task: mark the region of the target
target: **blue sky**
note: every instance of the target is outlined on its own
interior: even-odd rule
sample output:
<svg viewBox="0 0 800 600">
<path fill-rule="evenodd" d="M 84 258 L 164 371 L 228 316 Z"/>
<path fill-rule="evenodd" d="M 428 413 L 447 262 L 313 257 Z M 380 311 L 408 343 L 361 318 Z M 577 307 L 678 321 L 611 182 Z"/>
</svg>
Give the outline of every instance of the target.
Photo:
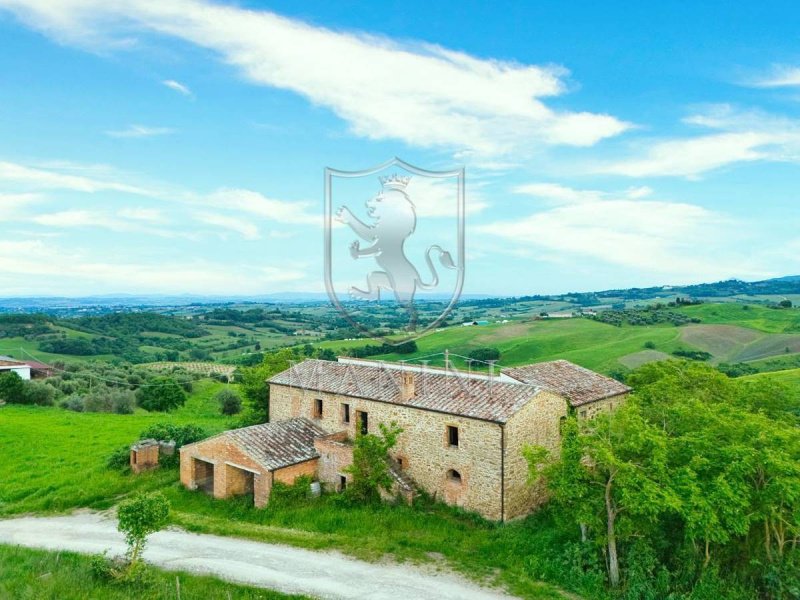
<svg viewBox="0 0 800 600">
<path fill-rule="evenodd" d="M 752 279 L 800 273 L 800 202 L 800 46 L 795 24 L 800 11 L 793 3 L 602 3 L 526 2 L 509 6 L 472 2 L 252 2 L 49 0 L 0 0 L 0 295 L 140 293 L 252 294 L 323 290 L 322 229 L 324 167 L 358 171 L 397 156 L 426 169 L 467 168 L 466 293 L 524 294 L 710 281 L 733 277 Z M 430 210 L 420 215 L 432 240 L 452 234 L 453 218 Z"/>
</svg>

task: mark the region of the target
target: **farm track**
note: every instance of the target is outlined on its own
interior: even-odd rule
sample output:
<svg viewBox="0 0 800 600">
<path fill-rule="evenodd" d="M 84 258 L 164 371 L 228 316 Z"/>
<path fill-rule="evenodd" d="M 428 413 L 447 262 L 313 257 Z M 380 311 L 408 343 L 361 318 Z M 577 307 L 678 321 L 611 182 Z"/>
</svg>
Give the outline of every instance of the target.
<svg viewBox="0 0 800 600">
<path fill-rule="evenodd" d="M 285 593 L 304 594 L 319 598 L 387 600 L 407 599 L 468 600 L 495 600 L 512 598 L 502 592 L 482 587 L 452 573 L 422 567 L 383 563 L 370 563 L 350 558 L 336 552 L 313 551 L 278 545 L 170 529 L 154 534 L 149 538 L 144 557 L 150 563 L 161 568 L 210 575 L 241 584 L 278 590 Z M 108 551 L 112 554 L 123 554 L 125 547 L 122 534 L 117 531 L 115 520 L 101 513 L 81 512 L 69 516 L 49 517 L 29 517 L 0 520 L 0 543 L 52 550 L 97 554 Z"/>
</svg>

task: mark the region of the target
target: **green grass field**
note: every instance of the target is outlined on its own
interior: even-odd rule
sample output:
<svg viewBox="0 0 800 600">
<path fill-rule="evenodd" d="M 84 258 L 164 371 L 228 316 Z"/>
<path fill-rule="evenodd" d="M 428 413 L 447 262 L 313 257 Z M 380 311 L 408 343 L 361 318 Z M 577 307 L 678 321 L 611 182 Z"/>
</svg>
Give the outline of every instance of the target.
<svg viewBox="0 0 800 600">
<path fill-rule="evenodd" d="M 57 512 L 80 506 L 102 509 L 108 508 L 133 491 L 157 489 L 171 482 L 175 477 L 168 472 L 156 471 L 133 478 L 105 468 L 105 461 L 112 451 L 137 439 L 141 431 L 156 422 L 195 423 L 212 432 L 222 431 L 234 422 L 221 417 L 213 395 L 225 385 L 208 379 L 196 382 L 194 391 L 184 406 L 173 413 L 149 413 L 139 410 L 133 415 L 120 415 L 104 413 L 77 413 L 54 407 L 35 407 L 8 405 L 0 408 L 0 456 L 4 457 L 0 470 L 0 516 L 28 512 Z"/>
<path fill-rule="evenodd" d="M 668 353 L 686 344 L 679 343 L 680 329 L 671 325 L 618 327 L 582 318 L 557 320 L 543 320 L 464 327 L 452 327 L 426 334 L 417 340 L 418 352 L 411 354 L 387 354 L 375 358 L 389 360 L 409 360 L 448 350 L 455 354 L 466 356 L 471 350 L 482 347 L 497 347 L 501 352 L 500 364 L 509 366 L 562 358 L 601 372 L 608 372 L 620 366 L 618 359 L 645 349 L 645 343 L 653 342 L 658 350 Z M 374 343 L 365 339 L 347 342 L 331 341 L 319 345 L 335 350 Z M 443 364 L 443 357 L 436 357 L 431 364 Z M 463 360 L 454 359 L 457 365 L 464 366 Z"/>
<path fill-rule="evenodd" d="M 731 324 L 754 329 L 768 333 L 800 333 L 800 309 L 772 309 L 761 306 L 733 303 L 709 303 L 700 305 L 681 307 L 679 311 L 692 317 L 700 318 L 703 323 L 714 324 Z"/>
<path fill-rule="evenodd" d="M 787 386 L 800 396 L 800 368 L 786 370 L 760 373 L 741 377 L 742 381 L 756 381 L 766 379 L 780 383 Z"/>
<path fill-rule="evenodd" d="M 259 600 L 300 599 L 305 597 L 236 585 L 208 577 L 181 572 L 167 572 L 150 568 L 148 580 L 137 584 L 100 581 L 93 576 L 91 569 L 91 557 L 67 552 L 48 552 L 13 546 L 0 545 L 0 598 L 19 600 L 84 600 L 92 598 L 112 600 L 129 600 L 133 598 L 153 600 L 175 600 L 179 584 L 181 597 L 185 600 L 199 599 L 218 600 Z"/>
</svg>

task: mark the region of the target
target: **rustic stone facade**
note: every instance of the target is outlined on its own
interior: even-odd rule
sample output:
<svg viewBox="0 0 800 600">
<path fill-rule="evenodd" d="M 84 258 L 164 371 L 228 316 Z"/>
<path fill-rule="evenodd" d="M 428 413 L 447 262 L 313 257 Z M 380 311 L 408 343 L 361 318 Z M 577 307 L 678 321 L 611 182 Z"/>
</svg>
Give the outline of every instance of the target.
<svg viewBox="0 0 800 600">
<path fill-rule="evenodd" d="M 315 444 L 320 456 L 317 477 L 327 490 L 340 490 L 345 467 L 352 461 L 352 448 L 345 440 L 354 438 L 359 429 L 378 434 L 380 424 L 396 423 L 403 430 L 391 455 L 394 465 L 421 489 L 449 504 L 459 506 L 493 520 L 506 520 L 524 516 L 547 499 L 542 485 L 528 482 L 528 464 L 521 451 L 528 445 L 543 446 L 557 456 L 560 446 L 560 429 L 572 406 L 579 418 L 589 418 L 624 401 L 625 393 L 593 400 L 591 385 L 601 379 L 597 395 L 606 394 L 608 390 L 628 389 L 614 381 L 559 360 L 546 374 L 565 372 L 573 376 L 570 392 L 577 388 L 582 404 L 576 407 L 568 395 L 530 385 L 519 389 L 528 390 L 526 400 L 516 406 L 505 419 L 476 418 L 422 407 L 419 394 L 425 392 L 422 386 L 414 381 L 415 373 L 401 371 L 394 402 L 332 392 L 313 386 L 320 380 L 318 372 L 304 380 L 298 376 L 299 385 L 289 385 L 271 380 L 270 385 L 270 422 L 300 417 L 309 419 L 331 435 L 318 439 Z M 466 388 L 463 381 L 452 386 L 454 397 Z M 482 402 L 486 406 L 486 391 L 492 384 L 484 379 Z M 385 377 L 386 364 L 379 367 Z M 455 437 L 451 437 L 450 428 L 455 428 Z M 589 385 L 578 386 L 588 380 Z"/>
<path fill-rule="evenodd" d="M 529 482 L 529 468 L 522 451 L 527 445 L 543 446 L 554 454 L 559 452 L 562 422 L 572 410 L 581 418 L 591 418 L 624 402 L 628 387 L 563 360 L 517 368 L 507 375 L 463 374 L 454 371 L 348 360 L 340 363 L 309 360 L 270 379 L 269 423 L 231 431 L 181 449 L 181 482 L 191 489 L 203 489 L 219 498 L 252 493 L 256 506 L 266 506 L 275 481 L 292 484 L 301 476 L 315 477 L 327 491 L 340 492 L 352 481 L 346 470 L 353 460 L 353 439 L 360 432 L 378 434 L 382 425 L 397 424 L 402 430 L 390 457 L 394 486 L 384 498 L 411 501 L 417 488 L 442 501 L 478 513 L 491 520 L 509 520 L 525 515 L 547 499 L 543 485 Z"/>
<path fill-rule="evenodd" d="M 430 494 L 449 503 L 479 512 L 490 519 L 501 520 L 501 428 L 499 424 L 392 404 L 271 384 L 270 394 L 270 420 L 274 421 L 299 416 L 310 418 L 322 428 L 332 432 L 343 431 L 351 438 L 355 436 L 361 413 L 366 413 L 368 433 L 378 433 L 378 423 L 388 424 L 395 421 L 403 430 L 391 455 L 415 483 Z M 459 447 L 450 447 L 447 443 L 447 425 L 459 427 Z M 315 417 L 316 400 L 322 399 L 323 415 Z M 350 423 L 343 422 L 344 404 L 349 404 Z M 460 483 L 452 477 L 451 471 L 456 471 L 461 477 Z"/>
</svg>

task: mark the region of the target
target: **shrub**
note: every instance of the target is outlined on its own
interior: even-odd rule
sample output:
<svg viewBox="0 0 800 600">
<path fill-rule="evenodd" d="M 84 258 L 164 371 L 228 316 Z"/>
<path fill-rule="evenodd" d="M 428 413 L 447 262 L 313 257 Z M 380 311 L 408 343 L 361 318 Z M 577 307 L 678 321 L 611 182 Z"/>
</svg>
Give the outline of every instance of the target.
<svg viewBox="0 0 800 600">
<path fill-rule="evenodd" d="M 70 410 L 76 412 L 84 412 L 84 398 L 75 394 L 71 395 L 61 402 L 60 406 L 65 409 Z"/>
<path fill-rule="evenodd" d="M 89 394 L 84 397 L 84 410 L 87 412 L 100 412 L 122 414 L 133 414 L 135 406 L 135 394 L 129 390 L 126 390 L 103 387 L 94 390 Z"/>
<path fill-rule="evenodd" d="M 241 398 L 237 392 L 227 387 L 219 391 L 216 396 L 216 400 L 220 405 L 220 410 L 223 415 L 235 415 L 242 411 L 242 402 Z"/>
<path fill-rule="evenodd" d="M 173 379 L 168 377 L 155 377 L 151 383 L 140 388 L 137 393 L 137 399 L 139 406 L 149 411 L 171 411 L 183 405 L 186 400 L 186 394 L 179 384 Z"/>
<path fill-rule="evenodd" d="M 25 403 L 24 390 L 24 382 L 16 372 L 11 371 L 0 373 L 0 399 L 10 403 L 17 403 L 21 404 Z"/>
<path fill-rule="evenodd" d="M 29 381 L 23 383 L 23 396 L 26 404 L 30 404 L 42 406 L 53 406 L 55 397 L 55 389 L 48 384 L 37 381 Z"/>
<path fill-rule="evenodd" d="M 380 435 L 358 433 L 356 437 L 353 452 L 353 463 L 344 470 L 353 476 L 352 483 L 346 487 L 344 496 L 347 500 L 356 503 L 366 503 L 375 502 L 380 499 L 380 490 L 388 491 L 391 487 L 393 481 L 389 471 L 388 452 L 396 444 L 398 436 L 403 430 L 393 422 L 388 426 L 380 423 Z"/>
<path fill-rule="evenodd" d="M 154 439 L 162 441 L 174 441 L 176 444 L 176 449 L 188 444 L 207 438 L 209 434 L 202 428 L 196 425 L 189 424 L 180 426 L 170 423 L 155 423 L 140 433 L 140 439 Z"/>
<path fill-rule="evenodd" d="M 312 479 L 310 476 L 304 475 L 296 478 L 294 482 L 290 485 L 277 481 L 273 485 L 270 497 L 270 504 L 274 505 L 291 506 L 308 497 L 310 493 L 310 486 Z"/>
<path fill-rule="evenodd" d="M 656 347 L 655 343 L 652 341 L 647 341 L 646 343 L 645 341 L 644 347 L 647 349 L 655 349 Z"/>
<path fill-rule="evenodd" d="M 126 557 L 129 561 L 128 572 L 134 571 L 138 565 L 143 550 L 149 535 L 158 531 L 166 525 L 170 508 L 169 500 L 160 492 L 153 493 L 138 493 L 131 498 L 122 502 L 118 508 L 118 530 L 124 534 L 126 543 L 128 547 Z"/>
<path fill-rule="evenodd" d="M 130 465 L 130 447 L 126 445 L 118 448 L 107 458 L 106 466 L 110 469 L 119 470 L 127 469 Z"/>
<path fill-rule="evenodd" d="M 501 353 L 497 348 L 489 347 L 481 347 L 483 348 L 478 348 L 469 352 L 468 357 L 473 360 L 483 362 L 496 361 L 500 359 Z"/>
</svg>

